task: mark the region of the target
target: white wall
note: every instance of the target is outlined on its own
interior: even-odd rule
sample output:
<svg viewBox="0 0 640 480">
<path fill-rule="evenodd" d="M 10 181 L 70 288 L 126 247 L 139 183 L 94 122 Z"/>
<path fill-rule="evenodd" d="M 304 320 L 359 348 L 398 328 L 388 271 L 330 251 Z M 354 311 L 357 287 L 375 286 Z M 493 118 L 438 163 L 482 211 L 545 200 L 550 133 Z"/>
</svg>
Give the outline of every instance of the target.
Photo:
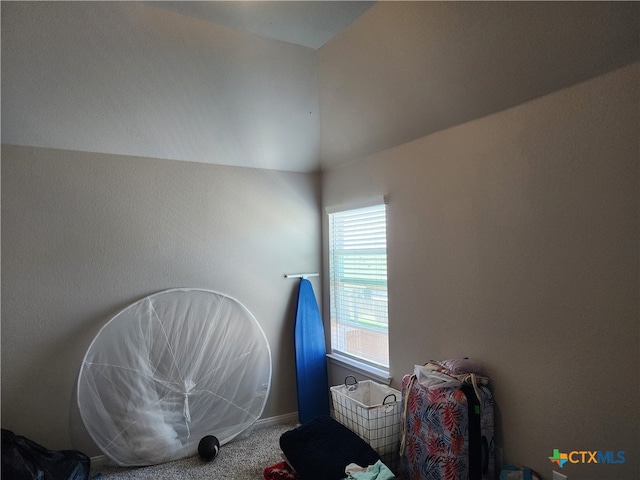
<svg viewBox="0 0 640 480">
<path fill-rule="evenodd" d="M 518 2 L 380 1 L 368 10 L 351 25 L 319 50 L 321 133 L 320 148 L 322 166 L 327 168 L 414 140 L 428 134 L 488 115 L 610 71 L 640 59 L 640 4 L 636 2 Z"/>
<path fill-rule="evenodd" d="M 316 170 L 319 145 L 319 113 L 317 89 L 317 55 L 315 50 L 290 43 L 263 38 L 213 23 L 159 9 L 142 2 L 5 2 L 2 6 L 2 143 L 220 164 L 306 172 Z"/>
<path fill-rule="evenodd" d="M 283 278 L 283 274 L 320 270 L 319 177 L 315 175 L 37 148 L 2 145 L 2 426 L 53 449 L 77 448 L 92 456 L 100 454 L 91 443 L 78 419 L 74 390 L 83 355 L 101 326 L 120 310 L 145 295 L 173 287 L 193 287 L 209 289 L 230 295 L 246 305 L 264 329 L 273 353 L 273 382 L 263 419 L 297 411 L 294 383 L 293 325 L 297 282 Z"/>
<path fill-rule="evenodd" d="M 561 473 L 584 480 L 635 479 L 640 467 L 637 454 L 640 449 L 638 269 L 639 265 L 639 96 L 640 64 L 636 64 L 505 111 L 440 132 L 325 172 L 322 179 L 322 205 L 330 206 L 380 194 L 388 195 L 388 246 L 391 386 L 399 388 L 402 376 L 428 360 L 468 356 L 486 366 L 494 383 L 498 417 L 498 442 L 504 449 L 505 462 L 529 465 L 550 480 L 552 465 L 548 458 L 556 447 L 564 452 L 579 450 L 626 451 L 626 463 L 618 465 L 565 465 Z M 331 377 L 332 384 L 343 382 L 342 369 Z"/>
</svg>

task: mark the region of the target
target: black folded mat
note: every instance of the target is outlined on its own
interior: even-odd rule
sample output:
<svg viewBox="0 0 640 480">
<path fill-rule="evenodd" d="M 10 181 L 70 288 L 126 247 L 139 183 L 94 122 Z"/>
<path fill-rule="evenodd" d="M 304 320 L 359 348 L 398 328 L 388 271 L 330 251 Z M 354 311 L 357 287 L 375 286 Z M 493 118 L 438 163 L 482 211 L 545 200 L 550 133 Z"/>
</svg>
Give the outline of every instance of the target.
<svg viewBox="0 0 640 480">
<path fill-rule="evenodd" d="M 375 450 L 355 433 L 329 416 L 319 416 L 305 424 L 284 433 L 280 436 L 280 447 L 287 460 L 302 480 L 339 480 L 346 477 L 345 468 L 348 464 L 355 463 L 364 467 L 375 464 L 381 458 Z"/>
</svg>

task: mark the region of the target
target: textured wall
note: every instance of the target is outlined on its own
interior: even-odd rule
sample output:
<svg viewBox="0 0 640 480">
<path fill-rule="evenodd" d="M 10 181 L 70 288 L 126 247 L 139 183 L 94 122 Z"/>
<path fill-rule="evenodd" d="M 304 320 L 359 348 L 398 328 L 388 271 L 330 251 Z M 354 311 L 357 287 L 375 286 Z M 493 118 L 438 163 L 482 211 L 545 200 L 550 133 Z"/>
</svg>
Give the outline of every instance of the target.
<svg viewBox="0 0 640 480">
<path fill-rule="evenodd" d="M 626 451 L 626 463 L 618 465 L 566 465 L 562 473 L 585 480 L 637 478 L 639 443 L 639 383 L 638 274 L 639 143 L 638 87 L 640 64 L 636 64 L 508 110 L 428 136 L 323 174 L 323 205 L 330 206 L 381 194 L 388 195 L 388 246 L 391 385 L 398 389 L 402 376 L 428 360 L 468 356 L 486 365 L 493 380 L 498 409 L 498 439 L 507 462 L 530 465 L 550 480 L 554 447 L 565 453 L 574 450 Z M 344 377 L 333 377 L 332 384 L 341 383 Z"/>
<path fill-rule="evenodd" d="M 607 72 L 640 59 L 640 5 L 636 2 L 507 2 L 379 1 L 351 25 L 319 50 L 321 129 L 321 165 L 327 168 L 390 148 L 441 130 L 491 114 Z"/>
<path fill-rule="evenodd" d="M 74 447 L 97 455 L 78 421 L 73 391 L 84 352 L 101 326 L 120 309 L 148 294 L 174 287 L 196 287 L 219 291 L 240 300 L 252 313 L 264 329 L 273 352 L 273 385 L 263 418 L 297 411 L 294 387 L 293 316 L 297 282 L 284 279 L 283 274 L 319 270 L 320 262 L 319 182 L 316 175 L 84 153 L 2 145 L 2 426 L 55 449 Z"/>
<path fill-rule="evenodd" d="M 2 5 L 2 142 L 12 144 L 272 169 L 308 172 L 316 169 L 319 144 L 319 113 L 317 89 L 317 53 L 310 48 L 260 37 L 208 22 L 158 9 L 141 2 L 9 2 Z"/>
</svg>

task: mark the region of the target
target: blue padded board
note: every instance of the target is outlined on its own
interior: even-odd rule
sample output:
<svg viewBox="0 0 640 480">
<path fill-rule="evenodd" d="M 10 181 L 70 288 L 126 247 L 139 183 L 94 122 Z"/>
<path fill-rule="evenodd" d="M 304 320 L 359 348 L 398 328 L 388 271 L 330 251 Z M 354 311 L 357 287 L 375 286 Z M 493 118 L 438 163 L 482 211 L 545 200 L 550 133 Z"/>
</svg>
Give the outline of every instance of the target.
<svg viewBox="0 0 640 480">
<path fill-rule="evenodd" d="M 329 415 L 330 411 L 329 394 L 324 328 L 312 286 L 309 280 L 302 279 L 299 286 L 299 290 L 295 326 L 295 348 L 297 391 L 299 422 L 304 424 L 320 415 Z"/>
</svg>

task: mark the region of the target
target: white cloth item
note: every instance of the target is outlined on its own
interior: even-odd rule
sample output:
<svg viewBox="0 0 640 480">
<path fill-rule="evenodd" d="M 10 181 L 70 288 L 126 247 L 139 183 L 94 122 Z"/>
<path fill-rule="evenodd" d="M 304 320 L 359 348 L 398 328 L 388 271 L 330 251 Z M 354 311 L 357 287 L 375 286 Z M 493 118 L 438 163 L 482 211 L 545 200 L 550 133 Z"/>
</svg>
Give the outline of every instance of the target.
<svg viewBox="0 0 640 480">
<path fill-rule="evenodd" d="M 347 480 L 391 480 L 395 478 L 394 474 L 389 469 L 382 461 L 378 460 L 375 464 L 367 467 L 362 467 L 354 463 L 349 464 L 345 469 L 345 473 L 347 474 Z"/>
</svg>

